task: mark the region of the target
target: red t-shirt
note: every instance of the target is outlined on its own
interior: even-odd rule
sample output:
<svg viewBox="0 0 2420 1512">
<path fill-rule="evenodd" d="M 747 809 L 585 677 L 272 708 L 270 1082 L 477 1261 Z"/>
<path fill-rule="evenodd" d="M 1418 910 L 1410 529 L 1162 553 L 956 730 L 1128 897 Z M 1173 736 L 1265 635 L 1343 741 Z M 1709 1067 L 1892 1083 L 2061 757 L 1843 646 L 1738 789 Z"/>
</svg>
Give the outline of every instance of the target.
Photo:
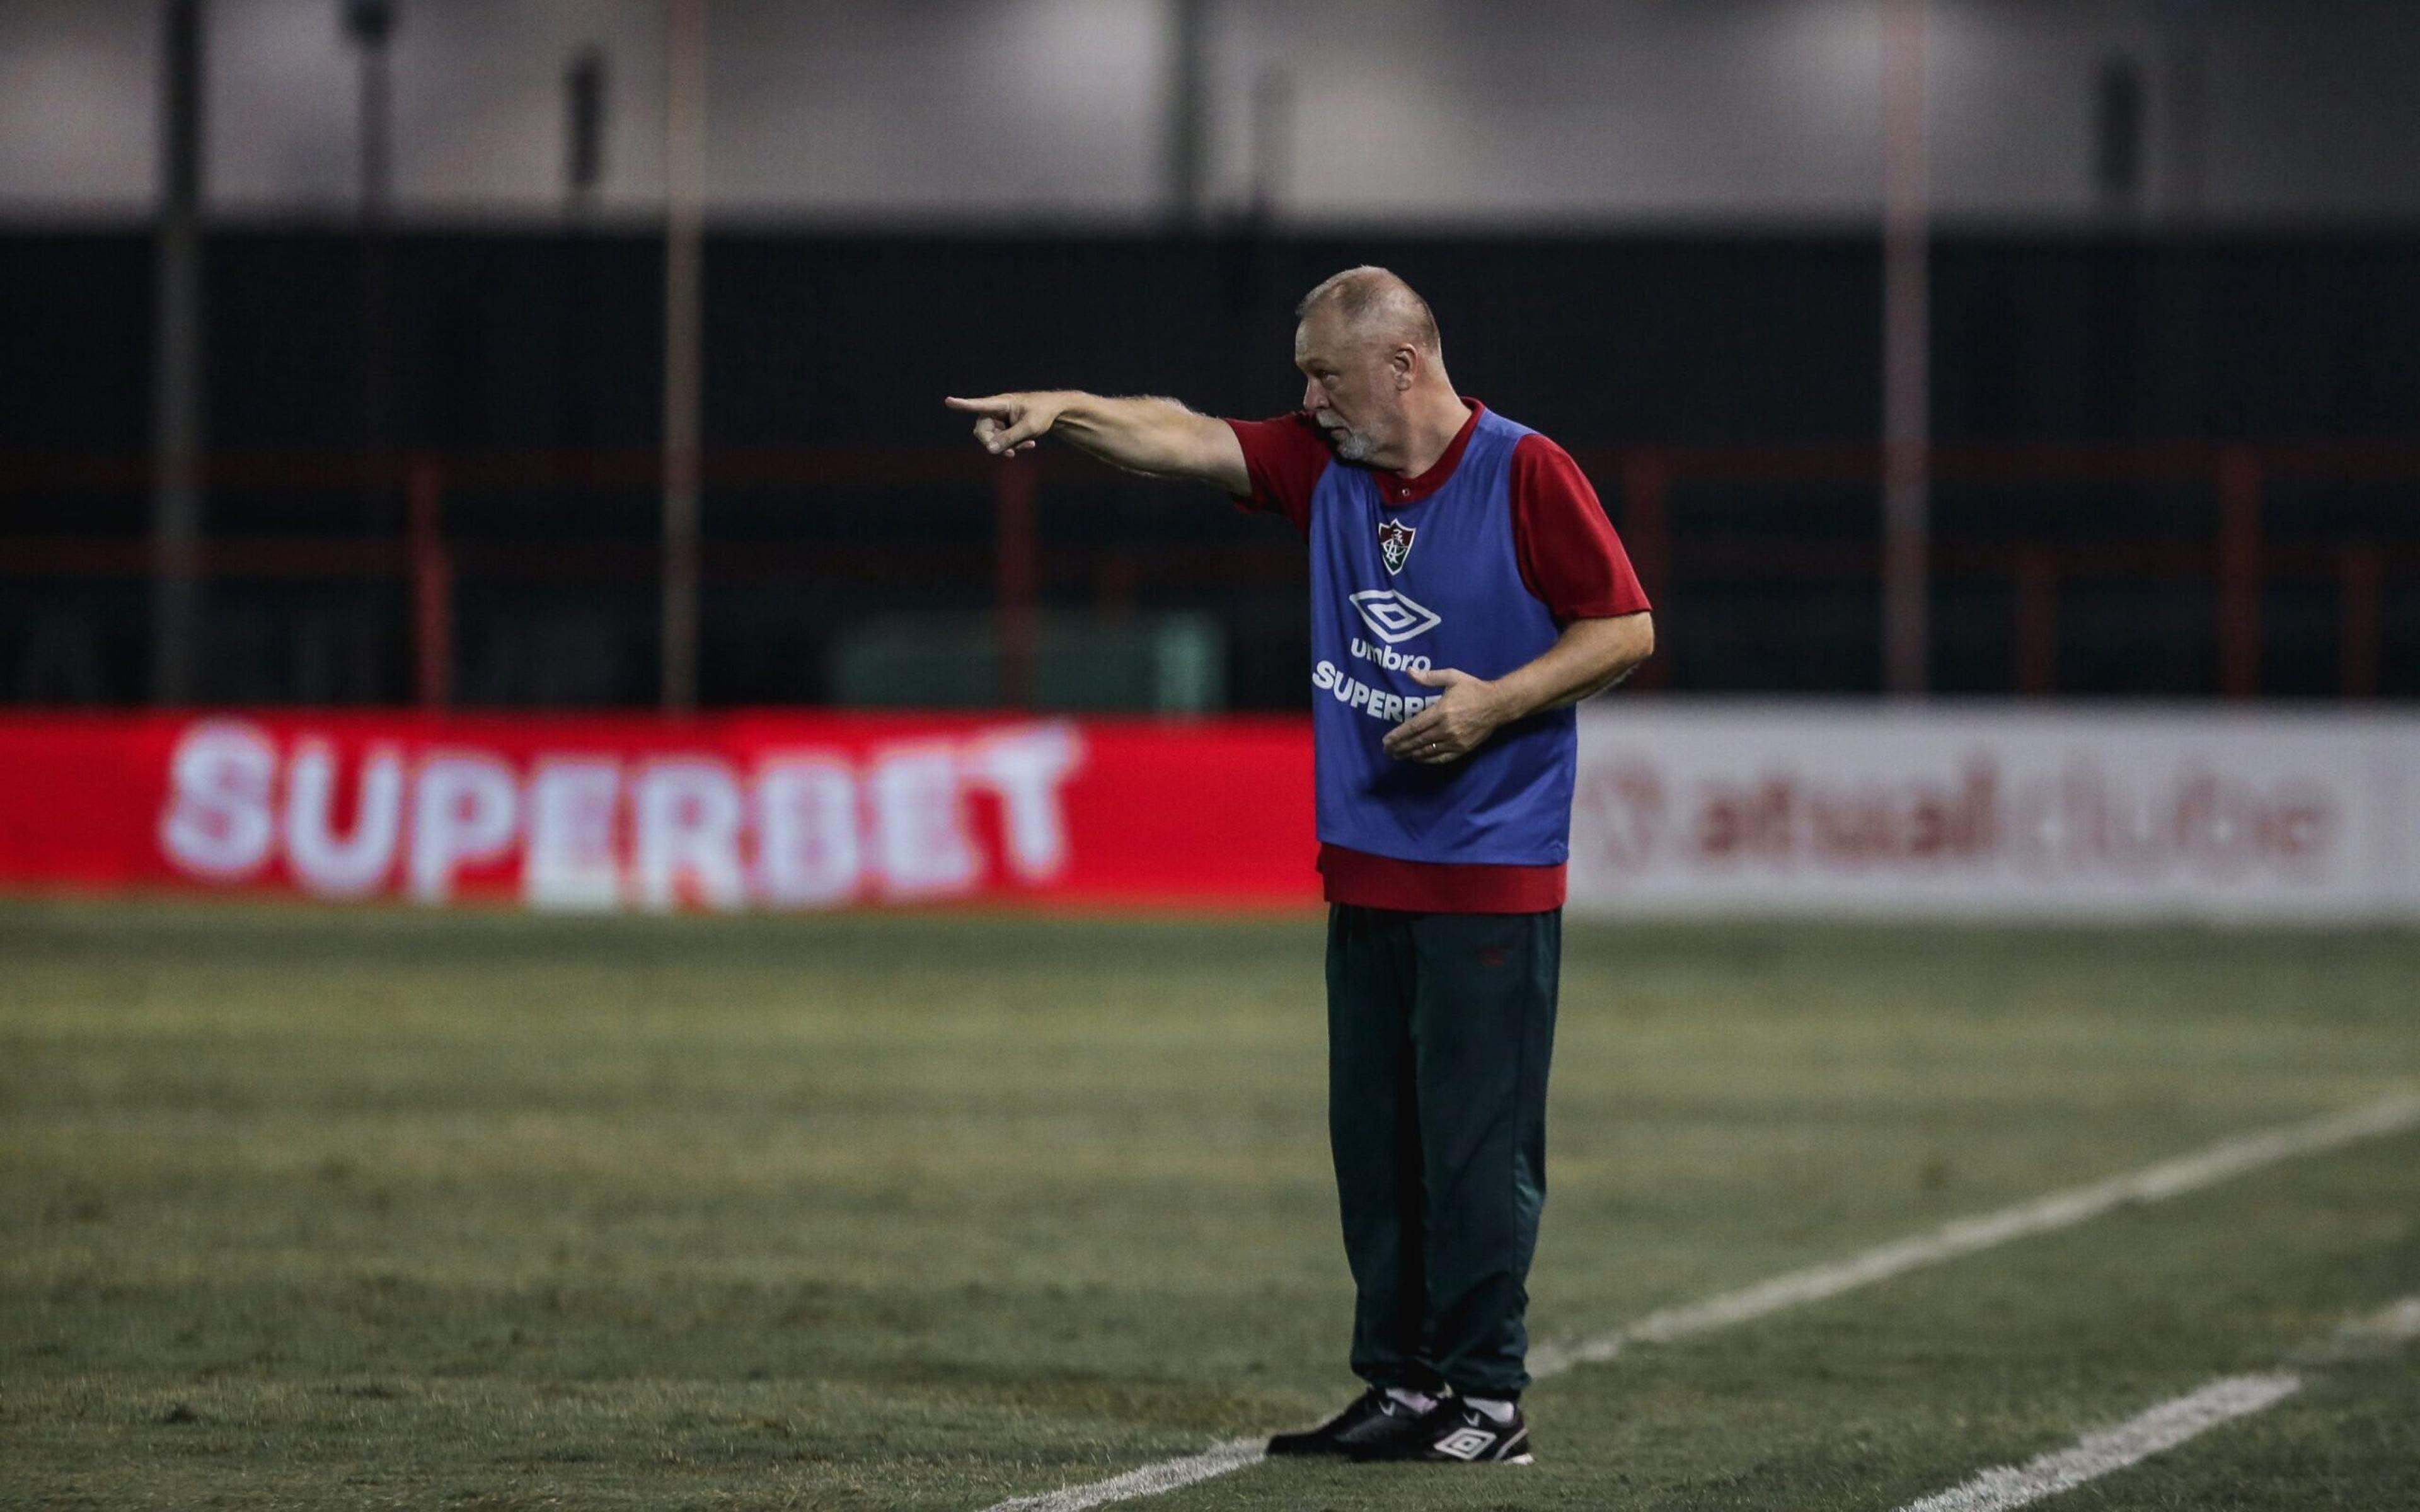
<svg viewBox="0 0 2420 1512">
<path fill-rule="evenodd" d="M 1561 625 L 1578 619 L 1617 617 L 1650 609 L 1634 570 L 1592 487 L 1565 450 L 1542 435 L 1530 434 L 1515 444 L 1509 486 L 1517 563 L 1522 581 Z M 1322 842 L 1319 863 L 1328 902 L 1419 912 L 1533 913 L 1559 907 L 1565 898 L 1565 867 L 1431 863 L 1386 857 Z M 1312 489 L 1326 467 L 1339 464 L 1324 434 L 1307 413 L 1299 412 L 1264 421 L 1227 420 L 1243 449 L 1252 489 L 1245 508 L 1283 515 L 1308 536 Z M 1473 414 L 1432 468 L 1412 479 L 1373 469 L 1383 507 L 1398 507 L 1425 498 L 1451 478 L 1483 406 L 1466 398 Z"/>
</svg>

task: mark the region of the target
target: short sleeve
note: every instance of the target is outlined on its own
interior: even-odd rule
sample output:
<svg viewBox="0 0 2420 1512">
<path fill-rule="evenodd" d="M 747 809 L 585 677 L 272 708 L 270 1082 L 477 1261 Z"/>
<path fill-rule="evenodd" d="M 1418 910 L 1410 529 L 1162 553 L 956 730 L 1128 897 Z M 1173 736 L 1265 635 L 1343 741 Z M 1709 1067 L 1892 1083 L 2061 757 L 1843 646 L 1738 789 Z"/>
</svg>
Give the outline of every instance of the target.
<svg viewBox="0 0 2420 1512">
<path fill-rule="evenodd" d="M 1282 515 L 1307 536 L 1312 492 L 1322 473 L 1333 461 L 1333 452 L 1314 423 L 1305 414 L 1297 412 L 1264 421 L 1226 420 L 1243 450 L 1251 489 L 1249 498 L 1237 501 L 1246 509 Z"/>
<path fill-rule="evenodd" d="M 1586 476 L 1564 450 L 1541 434 L 1523 437 L 1514 449 L 1510 490 L 1518 565 L 1526 587 L 1547 607 L 1559 625 L 1579 619 L 1618 617 L 1648 610 L 1651 607 L 1626 552 Z"/>
</svg>

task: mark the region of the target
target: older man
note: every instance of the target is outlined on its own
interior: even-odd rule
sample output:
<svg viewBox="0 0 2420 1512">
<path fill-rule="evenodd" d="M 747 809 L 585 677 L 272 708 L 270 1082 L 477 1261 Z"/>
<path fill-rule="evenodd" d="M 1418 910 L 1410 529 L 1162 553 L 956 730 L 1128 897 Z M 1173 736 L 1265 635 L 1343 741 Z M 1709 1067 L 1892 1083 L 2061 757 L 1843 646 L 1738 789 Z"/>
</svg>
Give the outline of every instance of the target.
<svg viewBox="0 0 2420 1512">
<path fill-rule="evenodd" d="M 1354 268 L 1322 282 L 1299 304 L 1294 360 L 1305 378 L 1301 412 L 1267 422 L 1218 421 L 1168 399 L 1037 391 L 947 401 L 977 415 L 975 436 L 993 455 L 1016 455 L 1050 434 L 1126 470 L 1206 483 L 1295 523 L 1311 545 L 1318 860 L 1330 907 L 1327 952 L 1331 1144 L 1357 1303 L 1350 1365 L 1369 1390 L 1328 1423 L 1270 1441 L 1271 1454 L 1334 1454 L 1358 1458 L 1528 1463 L 1533 1452 L 1523 1414 L 1526 1284 L 1544 1194 L 1544 1116 L 1556 1002 L 1575 745 L 1575 703 L 1615 684 L 1652 650 L 1648 602 L 1588 482 L 1554 442 L 1458 394 L 1445 374 L 1436 322 L 1424 300 L 1385 269 Z"/>
</svg>

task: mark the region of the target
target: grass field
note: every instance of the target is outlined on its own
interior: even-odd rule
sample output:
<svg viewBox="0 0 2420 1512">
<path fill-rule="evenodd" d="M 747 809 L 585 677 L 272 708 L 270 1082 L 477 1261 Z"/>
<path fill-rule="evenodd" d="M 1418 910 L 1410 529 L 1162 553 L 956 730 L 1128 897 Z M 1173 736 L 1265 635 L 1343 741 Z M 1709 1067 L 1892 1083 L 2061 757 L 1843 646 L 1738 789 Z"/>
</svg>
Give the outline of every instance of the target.
<svg viewBox="0 0 2420 1512">
<path fill-rule="evenodd" d="M 1318 925 L 908 918 L 615 920 L 22 903 L 0 907 L 0 1505 L 976 1508 L 1319 1416 L 1344 1399 L 1348 1290 L 1325 1158 Z M 1570 936 L 1550 1128 L 1553 1191 L 1532 1290 L 1536 1332 L 1589 1331 L 2259 1128 L 2420 1086 L 2420 935 L 1575 926 Z M 1896 1507 L 2235 1371 L 2267 1369 L 2349 1318 L 2420 1290 L 2420 1134 L 2371 1139 L 1547 1381 L 1528 1399 L 1542 1460 L 1518 1471 L 1262 1464 L 1141 1504 L 1156 1508 Z M 2074 1508 L 2420 1507 L 2420 1349 L 2329 1366 L 2293 1398 L 2050 1504 Z"/>
</svg>

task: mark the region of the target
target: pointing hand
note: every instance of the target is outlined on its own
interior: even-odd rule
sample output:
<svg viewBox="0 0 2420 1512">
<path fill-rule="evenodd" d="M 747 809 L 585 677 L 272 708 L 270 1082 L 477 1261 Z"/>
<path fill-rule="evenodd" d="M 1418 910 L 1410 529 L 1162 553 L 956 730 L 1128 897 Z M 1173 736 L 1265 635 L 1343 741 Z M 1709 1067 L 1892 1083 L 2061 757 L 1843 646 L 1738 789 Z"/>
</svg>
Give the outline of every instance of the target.
<svg viewBox="0 0 2420 1512">
<path fill-rule="evenodd" d="M 976 414 L 973 436 L 992 455 L 1014 455 L 1032 449 L 1038 438 L 1051 430 L 1061 409 L 1049 394 L 1037 393 L 1010 393 L 974 398 L 947 397 L 944 403 L 952 409 Z"/>
</svg>

